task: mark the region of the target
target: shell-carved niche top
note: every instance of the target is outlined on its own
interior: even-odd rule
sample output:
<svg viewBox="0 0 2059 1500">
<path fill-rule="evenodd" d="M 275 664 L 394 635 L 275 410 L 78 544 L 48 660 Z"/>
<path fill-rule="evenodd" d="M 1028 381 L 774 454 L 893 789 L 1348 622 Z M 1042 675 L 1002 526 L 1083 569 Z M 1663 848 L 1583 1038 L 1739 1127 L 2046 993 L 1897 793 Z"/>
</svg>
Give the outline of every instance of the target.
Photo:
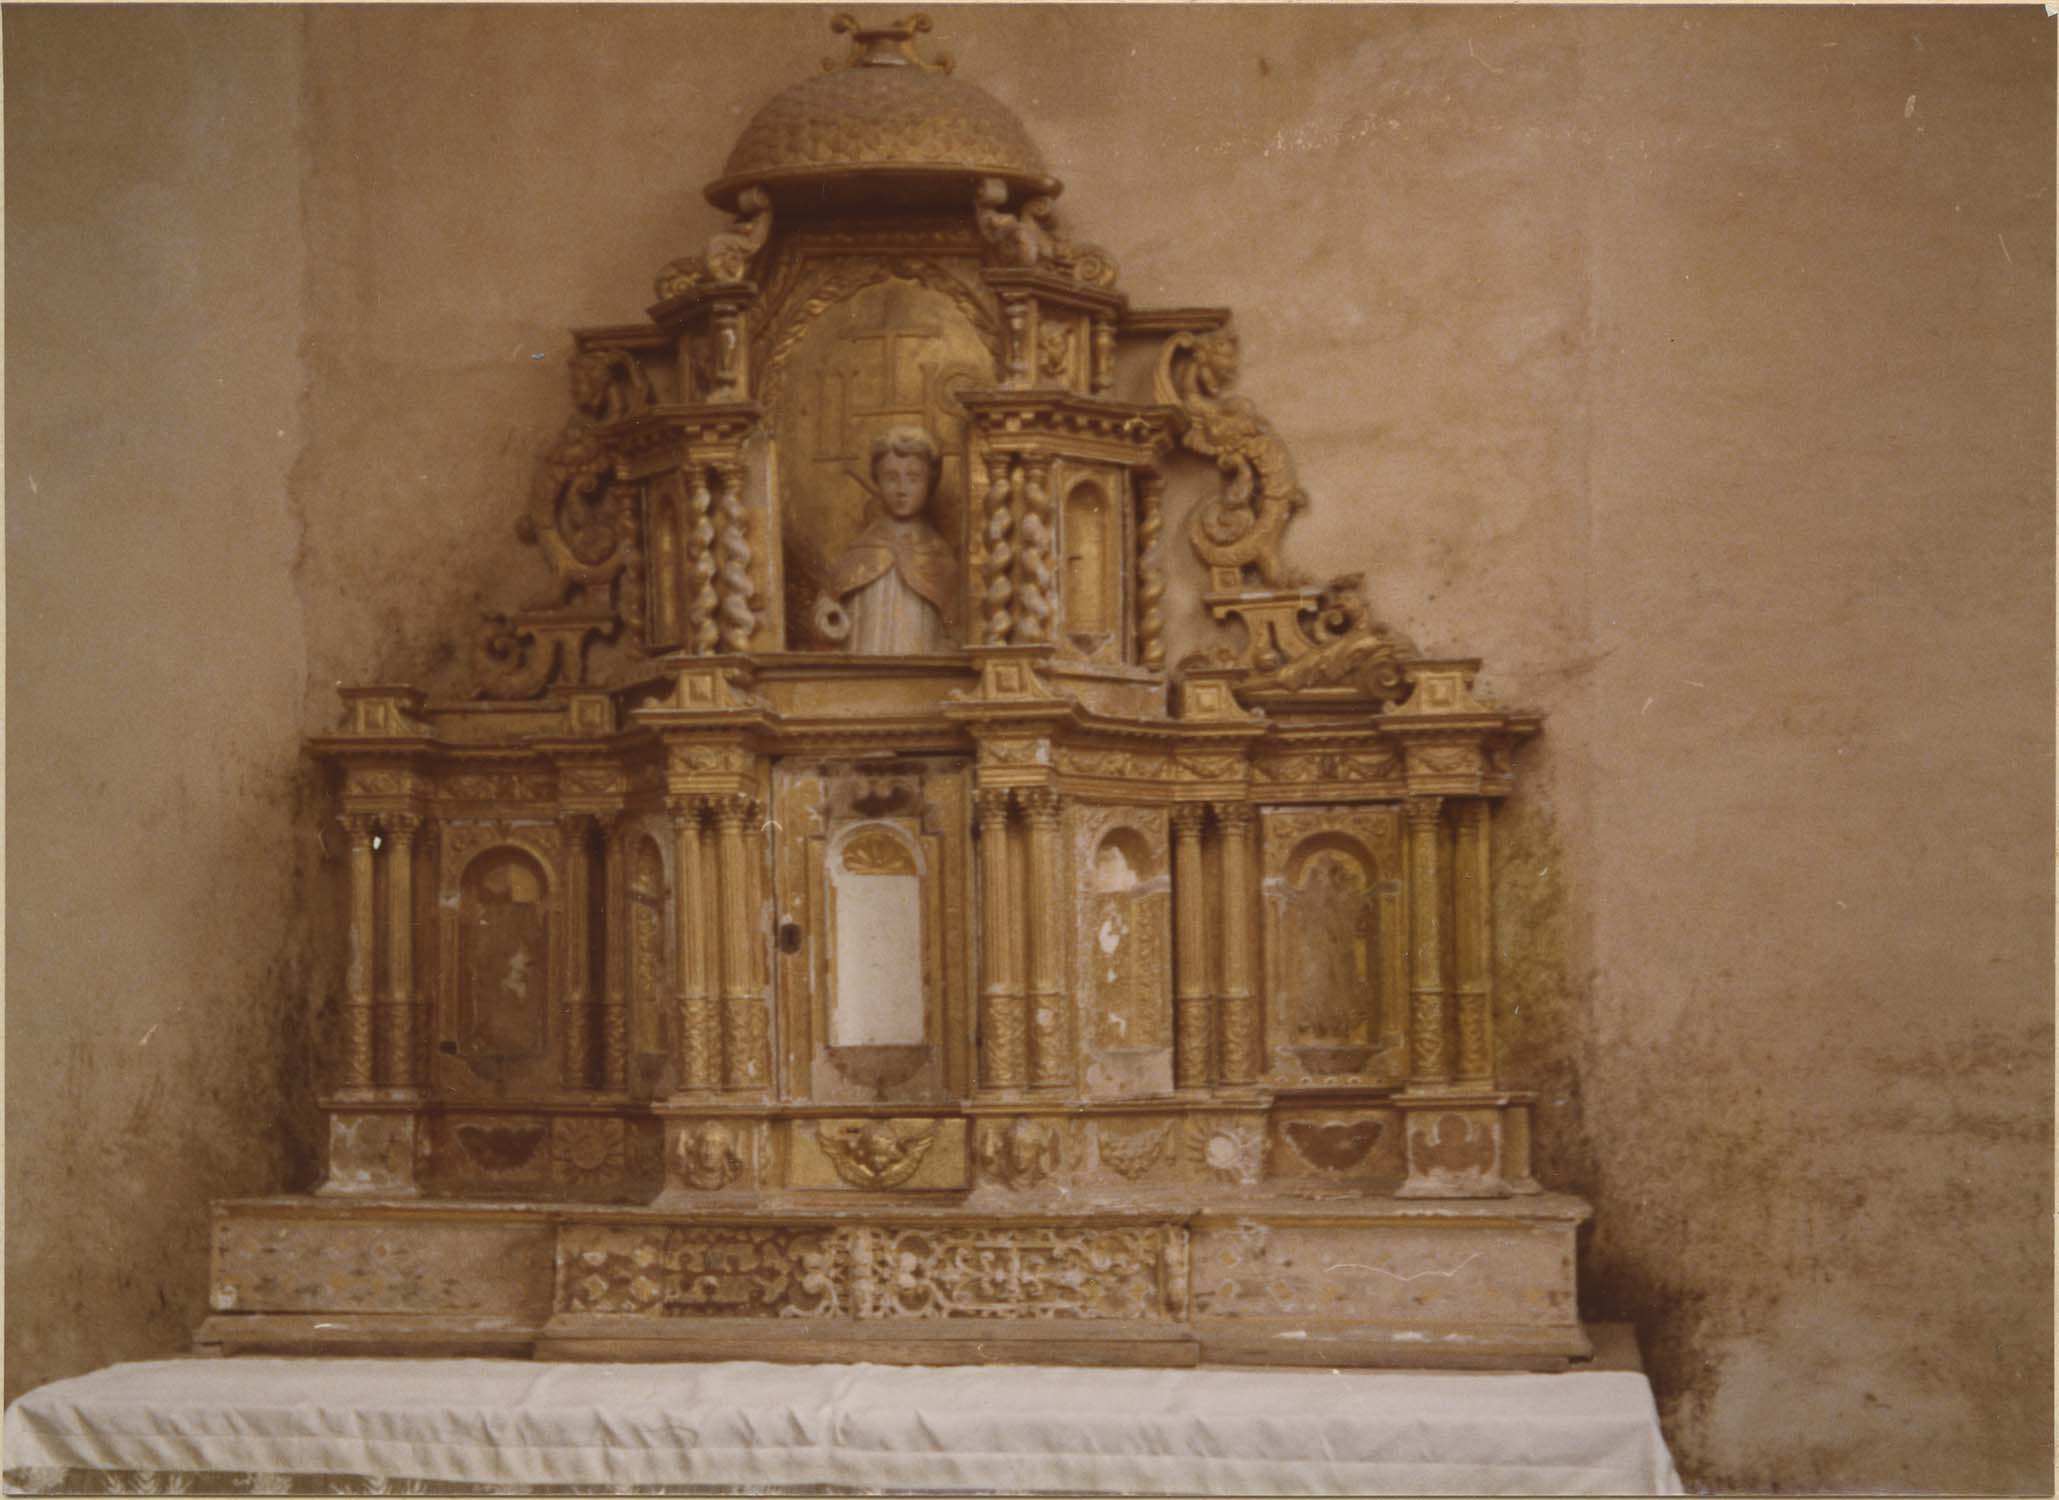
<svg viewBox="0 0 2059 1500">
<path fill-rule="evenodd" d="M 932 28 L 928 16 L 916 14 L 875 29 L 862 28 L 848 15 L 837 16 L 833 29 L 852 36 L 852 56 L 824 66 L 835 69 L 784 90 L 756 113 L 733 148 L 721 178 L 705 190 L 710 203 L 733 210 L 743 189 L 760 184 L 774 193 L 831 178 L 847 181 L 852 173 L 941 178 L 957 182 L 995 176 L 1028 193 L 1055 195 L 1060 188 L 1019 119 L 984 91 L 951 75 L 948 57 L 929 63 L 916 55 L 912 39 Z"/>
</svg>

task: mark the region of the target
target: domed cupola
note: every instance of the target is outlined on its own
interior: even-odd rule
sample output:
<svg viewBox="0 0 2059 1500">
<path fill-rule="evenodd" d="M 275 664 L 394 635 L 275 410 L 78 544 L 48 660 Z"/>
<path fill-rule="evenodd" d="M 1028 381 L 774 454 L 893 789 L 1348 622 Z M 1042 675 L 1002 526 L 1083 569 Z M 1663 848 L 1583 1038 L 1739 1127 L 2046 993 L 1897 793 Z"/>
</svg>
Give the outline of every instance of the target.
<svg viewBox="0 0 2059 1500">
<path fill-rule="evenodd" d="M 780 209 L 842 208 L 889 190 L 902 203 L 921 199 L 967 203 L 977 180 L 992 177 L 1006 181 L 1013 197 L 1055 196 L 1063 185 L 1048 173 L 1040 153 L 1015 115 L 979 88 L 952 76 L 949 56 L 926 61 L 915 52 L 914 40 L 933 26 L 927 15 L 915 14 L 879 28 L 861 28 L 849 14 L 836 17 L 832 28 L 853 40 L 847 59 L 824 61 L 825 72 L 781 92 L 756 113 L 733 148 L 721 178 L 707 187 L 705 196 L 717 207 L 734 210 L 743 188 L 762 184 Z"/>
</svg>

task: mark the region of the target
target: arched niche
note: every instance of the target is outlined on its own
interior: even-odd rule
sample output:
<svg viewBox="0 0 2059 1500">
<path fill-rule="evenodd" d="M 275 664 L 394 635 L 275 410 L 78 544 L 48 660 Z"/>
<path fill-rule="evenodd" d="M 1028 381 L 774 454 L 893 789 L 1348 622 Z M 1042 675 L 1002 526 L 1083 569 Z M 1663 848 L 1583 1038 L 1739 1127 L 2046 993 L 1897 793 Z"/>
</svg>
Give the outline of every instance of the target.
<svg viewBox="0 0 2059 1500">
<path fill-rule="evenodd" d="M 1096 479 L 1081 479 L 1064 493 L 1060 537 L 1063 561 L 1061 597 L 1064 601 L 1066 634 L 1072 645 L 1083 654 L 1099 660 L 1121 660 L 1123 641 L 1123 544 L 1121 515 L 1106 486 Z"/>
<path fill-rule="evenodd" d="M 814 610 L 840 559 L 881 513 L 871 490 L 870 450 L 873 440 L 891 426 L 912 425 L 928 429 L 943 457 L 942 471 L 925 516 L 959 564 L 956 636 L 962 645 L 971 611 L 964 571 L 969 487 L 965 470 L 965 415 L 956 392 L 995 383 L 993 318 L 966 285 L 938 262 L 904 261 L 894 275 L 872 262 L 830 262 L 788 296 L 767 337 L 766 367 L 759 397 L 775 417 L 787 642 L 795 650 L 828 646 L 815 625 Z"/>
<path fill-rule="evenodd" d="M 1108 830 L 1096 843 L 1087 873 L 1086 940 L 1083 954 L 1088 1002 L 1086 1036 L 1089 1049 L 1105 1052 L 1159 1049 L 1170 1044 L 1168 949 L 1170 891 L 1162 859 L 1141 831 L 1124 825 Z"/>
<path fill-rule="evenodd" d="M 888 822 L 867 822 L 845 829 L 829 846 L 827 865 L 830 983 L 827 999 L 827 1043 L 832 1049 L 921 1047 L 928 1042 L 923 850 L 906 831 Z"/>
<path fill-rule="evenodd" d="M 459 922 L 456 1045 L 460 1055 L 498 1070 L 547 1061 L 554 950 L 550 878 L 543 864 L 530 851 L 499 844 L 480 852 L 465 867 L 459 882 Z"/>
<path fill-rule="evenodd" d="M 1322 1074 L 1354 1073 L 1363 1068 L 1381 1040 L 1382 989 L 1381 902 L 1376 860 L 1370 850 L 1350 835 L 1331 832 L 1307 838 L 1293 848 L 1286 862 L 1280 927 L 1282 999 L 1289 1041 L 1312 1073 Z"/>
</svg>

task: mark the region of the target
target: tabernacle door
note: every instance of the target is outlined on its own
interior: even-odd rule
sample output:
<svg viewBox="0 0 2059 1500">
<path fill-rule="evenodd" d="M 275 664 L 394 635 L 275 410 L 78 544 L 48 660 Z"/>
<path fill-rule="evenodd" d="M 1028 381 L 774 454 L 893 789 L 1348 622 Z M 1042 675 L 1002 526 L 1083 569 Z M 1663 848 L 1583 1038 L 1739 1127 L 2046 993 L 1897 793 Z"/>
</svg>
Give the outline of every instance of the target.
<svg viewBox="0 0 2059 1500">
<path fill-rule="evenodd" d="M 926 1102 L 963 1097 L 970 1081 L 966 816 L 970 766 L 957 759 L 912 758 L 895 760 L 779 762 L 775 770 L 778 985 L 787 1045 L 786 1072 L 798 1097 L 821 1103 Z"/>
</svg>

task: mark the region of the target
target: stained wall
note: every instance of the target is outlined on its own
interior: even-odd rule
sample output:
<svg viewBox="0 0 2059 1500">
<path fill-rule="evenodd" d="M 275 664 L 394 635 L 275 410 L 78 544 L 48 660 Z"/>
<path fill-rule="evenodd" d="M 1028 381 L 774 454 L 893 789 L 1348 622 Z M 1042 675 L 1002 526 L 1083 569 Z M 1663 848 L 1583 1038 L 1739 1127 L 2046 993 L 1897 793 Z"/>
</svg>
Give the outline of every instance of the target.
<svg viewBox="0 0 2059 1500">
<path fill-rule="evenodd" d="M 1635 1320 L 1684 1476 L 1708 1488 L 2041 1489 L 2051 1481 L 2052 28 L 2039 10 L 1005 8 L 939 17 L 961 69 L 1019 112 L 1062 177 L 1070 225 L 1116 252 L 1133 302 L 1237 307 L 1250 393 L 1282 428 L 1315 501 L 1291 547 L 1310 569 L 1363 568 L 1376 609 L 1430 652 L 1480 655 L 1486 694 L 1549 715 L 1499 832 L 1505 1070 L 1541 1095 L 1542 1174 L 1599 1205 L 1581 1268 L 1588 1316 Z M 9 1220 L 9 1388 L 175 1343 L 200 1312 L 199 1201 L 304 1172 L 309 1136 L 287 1059 L 333 997 L 336 877 L 294 792 L 293 734 L 330 723 L 336 680 L 463 684 L 477 610 L 529 603 L 541 578 L 511 533 L 539 449 L 564 415 L 564 327 L 640 317 L 652 273 L 719 222 L 697 197 L 752 109 L 838 47 L 817 9 L 315 9 L 279 14 L 7 12 L 10 784 Z M 144 763 L 108 737 L 170 700 L 194 728 Z M 119 127 L 135 95 L 188 125 L 151 145 Z M 187 1054 L 126 1045 L 162 1013 L 182 1015 Z M 134 1159 L 121 1216 L 79 1185 Z M 183 878 L 207 839 L 250 878 Z M 23 851 L 53 847 L 67 874 L 23 889 Z M 133 370 L 120 425 L 95 403 L 110 368 Z"/>
</svg>

